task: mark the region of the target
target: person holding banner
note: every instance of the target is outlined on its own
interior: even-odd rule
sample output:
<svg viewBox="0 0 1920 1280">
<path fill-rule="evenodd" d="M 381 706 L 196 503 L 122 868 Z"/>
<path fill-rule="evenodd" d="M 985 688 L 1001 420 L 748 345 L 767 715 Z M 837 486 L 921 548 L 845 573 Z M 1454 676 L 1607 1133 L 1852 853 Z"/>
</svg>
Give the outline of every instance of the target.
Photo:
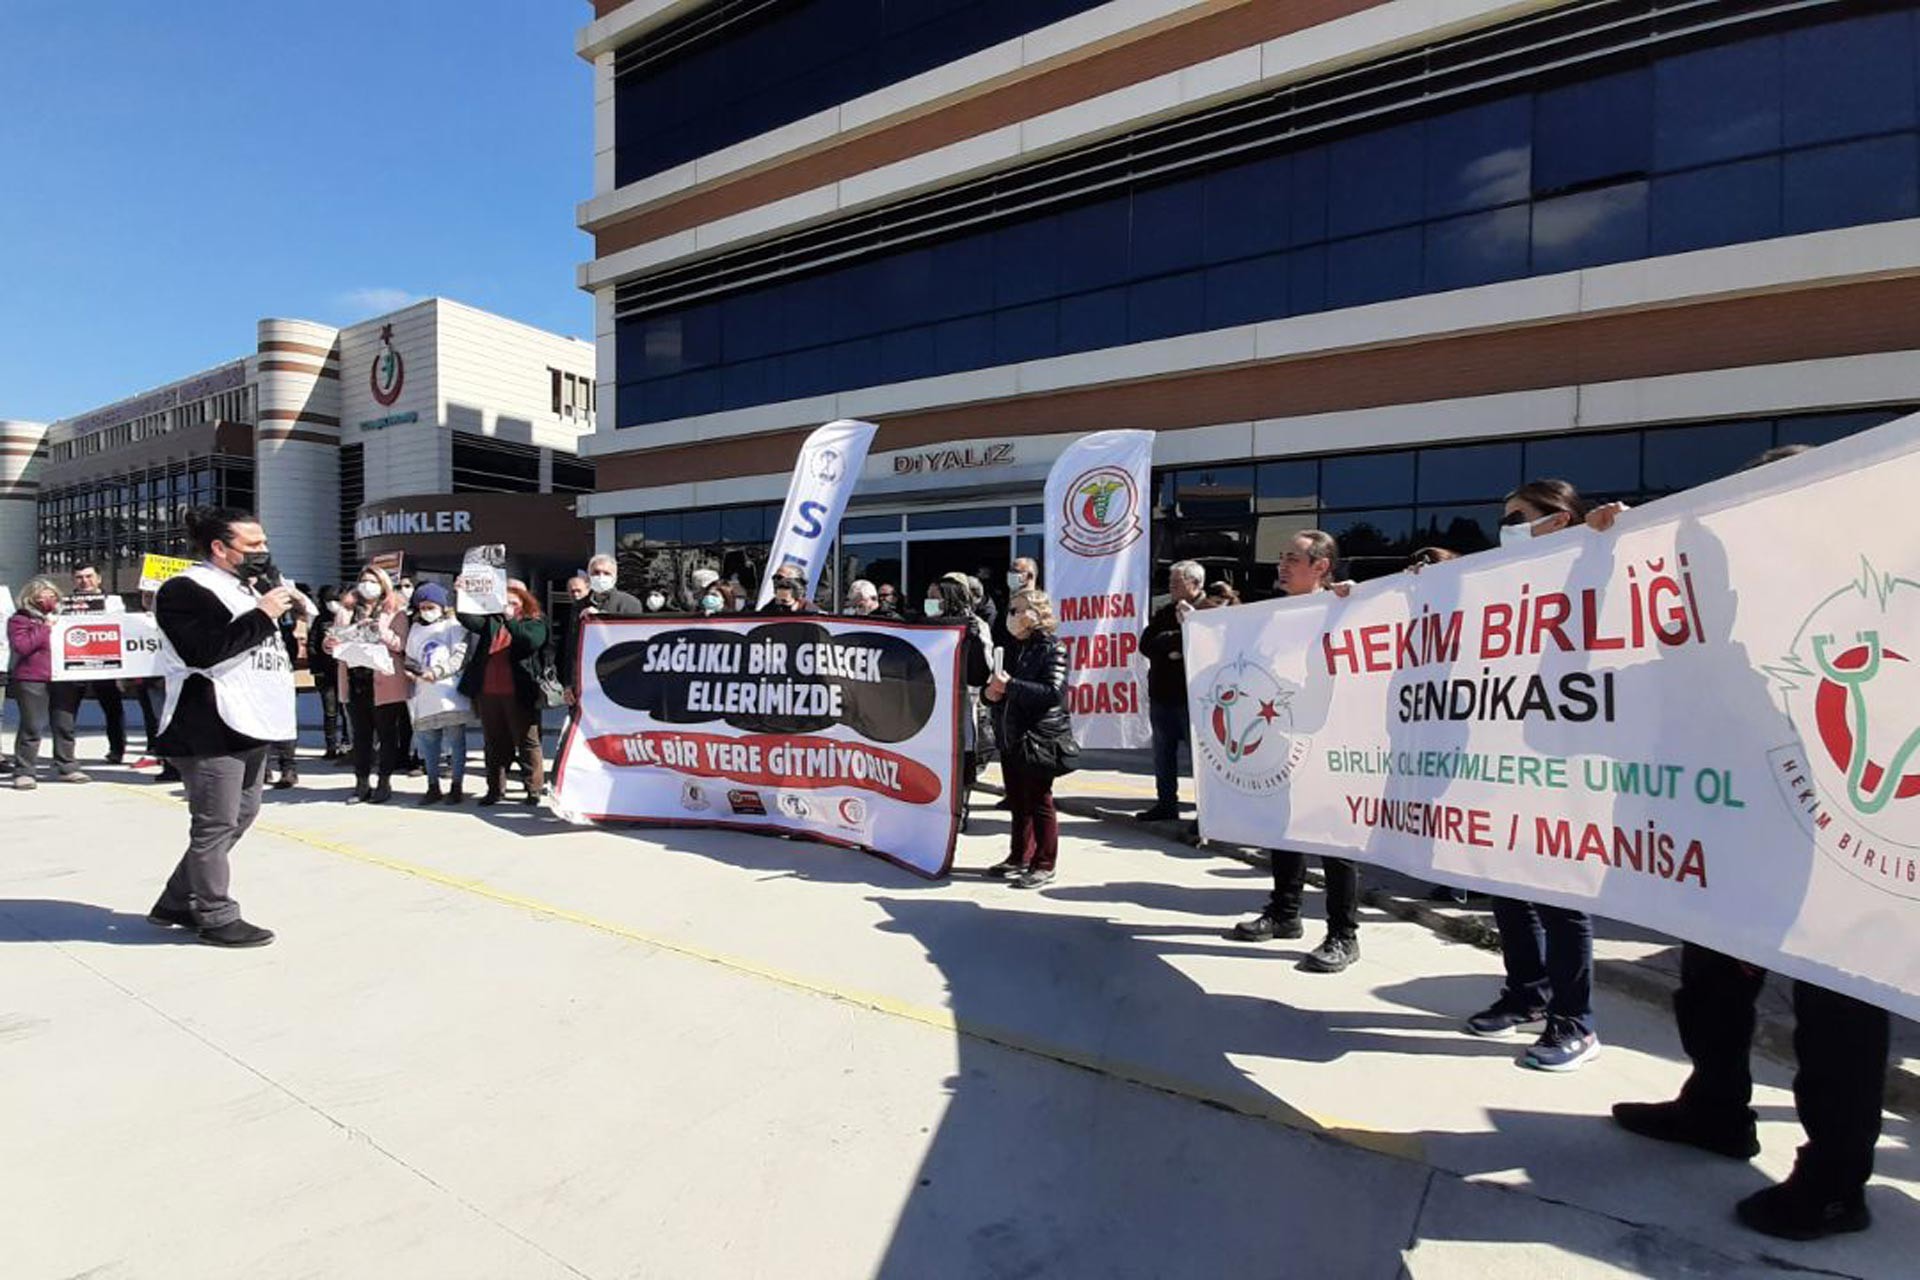
<svg viewBox="0 0 1920 1280">
<path fill-rule="evenodd" d="M 125 711 L 118 683 L 112 679 L 95 680 L 61 680 L 53 690 L 54 703 L 71 719 L 76 721 L 81 704 L 89 697 L 96 698 L 102 709 L 109 744 L 106 764 L 122 764 L 125 750 Z M 120 612 L 121 601 L 102 592 L 98 567 L 81 564 L 72 573 L 73 592 L 60 603 L 63 614 Z"/>
<path fill-rule="evenodd" d="M 465 668 L 469 649 L 468 632 L 449 614 L 446 588 L 430 581 L 417 589 L 413 599 L 417 620 L 407 633 L 404 669 L 414 684 L 409 708 L 429 787 L 419 802 L 422 807 L 442 803 L 457 805 L 463 802 L 469 726 L 476 724 L 469 701 L 455 687 Z M 442 744 L 450 754 L 450 789 L 443 794 L 440 782 Z"/>
<path fill-rule="evenodd" d="M 1043 591 L 1027 590 L 1016 594 L 1009 603 L 1008 626 L 1014 643 L 989 678 L 983 695 L 994 708 L 1005 785 L 1012 815 L 1009 856 L 987 872 L 1020 888 L 1038 888 L 1054 880 L 1058 848 L 1058 826 L 1052 791 L 1054 779 L 1073 768 L 1078 751 L 1065 701 L 1068 653 L 1056 634 L 1058 625 L 1051 600 Z"/>
<path fill-rule="evenodd" d="M 1360 959 L 1358 942 L 1360 883 L 1358 864 L 1348 859 L 1324 856 L 1320 860 L 1324 876 L 1327 928 L 1326 939 L 1303 960 L 1300 967 L 1307 972 L 1339 973 Z M 1273 888 L 1267 907 L 1259 914 L 1234 925 L 1233 937 L 1254 941 L 1300 938 L 1304 932 L 1301 915 L 1306 877 L 1306 856 L 1293 850 L 1270 850 Z M 1297 535 L 1279 561 L 1276 588 L 1288 597 L 1303 596 L 1334 588 L 1333 576 L 1340 556 L 1336 539 L 1321 530 L 1310 530 Z"/>
<path fill-rule="evenodd" d="M 205 559 L 161 585 L 155 597 L 167 691 L 157 749 L 181 772 L 191 817 L 188 847 L 147 917 L 152 924 L 193 928 L 201 942 L 222 947 L 254 947 L 272 942 L 274 933 L 245 921 L 229 890 L 231 851 L 252 824 L 260 806 L 268 744 L 292 737 L 297 732 L 292 668 L 278 633 L 278 619 L 296 605 L 291 589 L 277 585 L 264 531 L 254 516 L 234 509 L 202 507 L 188 514 L 188 531 Z"/>
<path fill-rule="evenodd" d="M 605 615 L 615 617 L 639 616 L 648 611 L 639 599 L 617 587 L 617 561 L 613 556 L 601 554 L 590 558 L 587 568 L 588 597 L 579 610 L 579 616 Z"/>
<path fill-rule="evenodd" d="M 340 698 L 347 708 L 352 737 L 351 754 L 356 786 L 347 803 L 386 803 L 391 797 L 390 775 L 405 760 L 405 708 L 412 686 L 395 656 L 404 652 L 408 624 L 405 606 L 384 570 L 370 563 L 362 571 L 342 624 L 328 635 L 323 643 L 331 655 L 355 654 L 339 660 L 337 681 Z M 357 660 L 359 649 L 345 650 L 341 636 L 346 629 L 373 637 L 375 652 L 384 649 L 385 671 Z"/>
<path fill-rule="evenodd" d="M 1523 1065 L 1545 1071 L 1573 1071 L 1599 1053 L 1601 1046 L 1592 1022 L 1593 934 L 1590 916 L 1578 910 L 1495 896 L 1491 903 L 1501 942 L 1506 978 L 1501 994 L 1491 1006 L 1467 1019 L 1464 1030 L 1479 1037 L 1503 1038 L 1544 1019 L 1544 1030 L 1522 1058 Z M 1530 481 L 1507 496 L 1500 530 L 1503 545 L 1544 536 L 1584 523 L 1591 506 L 1570 483 L 1555 478 Z"/>
<path fill-rule="evenodd" d="M 1190 728 L 1187 684 L 1182 645 L 1182 625 L 1203 594 L 1205 569 L 1195 561 L 1183 560 L 1170 566 L 1168 580 L 1169 602 L 1154 613 L 1140 638 L 1140 651 L 1148 660 L 1147 697 L 1151 732 L 1156 795 L 1154 804 L 1136 815 L 1141 821 L 1169 821 L 1179 819 L 1178 770 L 1180 747 L 1188 743 Z"/>
<path fill-rule="evenodd" d="M 923 608 L 926 621 L 938 624 L 960 624 L 965 627 L 963 692 L 965 700 L 962 729 L 962 777 L 960 787 L 961 811 L 960 831 L 966 832 L 970 821 L 970 797 L 977 780 L 983 755 L 976 690 L 986 684 L 991 673 L 987 655 L 992 647 L 990 633 L 974 611 L 970 595 L 961 575 L 950 574 L 929 585 Z"/>
<path fill-rule="evenodd" d="M 547 673 L 551 630 L 536 599 L 521 581 L 509 580 L 503 615 L 457 614 L 460 625 L 475 636 L 456 690 L 477 710 L 482 728 L 488 789 L 477 803 L 489 807 L 504 798 L 507 772 L 516 755 L 523 760 L 527 771 L 526 803 L 537 804 L 545 785 L 545 766 L 541 740 L 542 677 Z"/>
<path fill-rule="evenodd" d="M 52 694 L 52 618 L 60 611 L 61 599 L 58 588 L 47 578 L 35 578 L 21 590 L 19 607 L 7 620 L 7 636 L 10 650 L 9 693 L 19 711 L 12 757 L 14 789 L 35 789 L 40 743 L 50 727 L 53 736 L 56 776 L 62 781 L 84 783 L 91 780 L 76 764 L 73 710 Z"/>
</svg>

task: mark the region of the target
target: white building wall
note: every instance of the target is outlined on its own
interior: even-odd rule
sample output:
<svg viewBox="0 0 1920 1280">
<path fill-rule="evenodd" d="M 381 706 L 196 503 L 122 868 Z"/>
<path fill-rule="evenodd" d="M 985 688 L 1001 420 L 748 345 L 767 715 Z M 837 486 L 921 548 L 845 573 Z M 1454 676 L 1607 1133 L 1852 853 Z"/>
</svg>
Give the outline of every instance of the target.
<svg viewBox="0 0 1920 1280">
<path fill-rule="evenodd" d="M 268 318 L 258 322 L 258 350 L 247 371 L 256 388 L 255 466 L 256 509 L 269 537 L 275 561 L 285 576 L 309 585 L 334 581 L 337 576 L 339 527 L 338 459 L 340 436 L 340 371 L 336 351 L 337 329 L 316 322 Z"/>
<path fill-rule="evenodd" d="M 438 300 L 427 299 L 392 313 L 343 329 L 340 335 L 342 442 L 364 445 L 365 502 L 406 495 L 446 493 L 451 485 L 450 456 L 440 408 L 439 337 L 437 329 Z M 374 397 L 371 374 L 390 326 L 393 346 L 401 356 L 404 373 L 399 395 L 392 405 L 381 405 Z M 386 420 L 414 413 L 415 421 L 381 425 Z"/>
<path fill-rule="evenodd" d="M 15 596 L 38 568 L 37 512 L 38 476 L 42 463 L 40 455 L 47 427 L 41 423 L 0 419 L 0 579 Z"/>
<path fill-rule="evenodd" d="M 582 437 L 591 433 L 593 420 L 582 411 L 571 417 L 553 412 L 550 369 L 559 369 L 591 384 L 595 377 L 595 344 L 545 331 L 444 299 L 435 299 L 438 318 L 439 404 L 441 418 L 451 429 L 574 454 Z"/>
</svg>

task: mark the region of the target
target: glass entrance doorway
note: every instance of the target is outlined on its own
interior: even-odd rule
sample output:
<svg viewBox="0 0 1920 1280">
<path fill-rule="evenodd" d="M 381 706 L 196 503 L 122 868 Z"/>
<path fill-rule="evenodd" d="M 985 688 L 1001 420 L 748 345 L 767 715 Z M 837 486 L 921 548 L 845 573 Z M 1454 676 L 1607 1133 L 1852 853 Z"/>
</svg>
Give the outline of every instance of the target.
<svg viewBox="0 0 1920 1280">
<path fill-rule="evenodd" d="M 842 521 L 832 600 L 843 601 L 846 588 L 857 578 L 896 588 L 902 611 L 917 616 L 929 584 L 947 573 L 957 571 L 979 577 L 990 596 L 1004 609 L 1007 595 L 1006 575 L 1014 558 L 1025 556 L 1041 562 L 1044 542 L 1043 514 L 1039 504 L 998 503 L 986 506 L 882 515 L 850 515 Z"/>
</svg>

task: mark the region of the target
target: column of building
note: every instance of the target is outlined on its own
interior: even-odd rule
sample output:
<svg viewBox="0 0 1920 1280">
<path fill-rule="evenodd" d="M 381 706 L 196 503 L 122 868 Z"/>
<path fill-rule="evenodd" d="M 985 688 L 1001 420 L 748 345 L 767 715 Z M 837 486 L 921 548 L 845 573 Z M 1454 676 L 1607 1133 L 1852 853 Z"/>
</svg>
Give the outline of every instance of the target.
<svg viewBox="0 0 1920 1280">
<path fill-rule="evenodd" d="M 312 322 L 269 318 L 258 323 L 258 411 L 255 438 L 257 510 L 270 535 L 276 561 L 286 575 L 307 584 L 331 583 L 338 577 L 341 530 L 339 505 L 340 373 L 336 328 Z"/>
</svg>

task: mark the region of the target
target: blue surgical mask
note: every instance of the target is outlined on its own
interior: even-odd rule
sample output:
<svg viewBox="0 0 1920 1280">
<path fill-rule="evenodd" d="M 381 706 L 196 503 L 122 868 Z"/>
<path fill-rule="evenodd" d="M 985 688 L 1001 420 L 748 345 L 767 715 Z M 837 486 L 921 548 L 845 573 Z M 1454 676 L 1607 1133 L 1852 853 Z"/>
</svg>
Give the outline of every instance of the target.
<svg viewBox="0 0 1920 1280">
<path fill-rule="evenodd" d="M 702 610 L 709 613 L 717 613 L 723 608 L 723 602 L 721 596 L 709 594 L 702 597 L 700 602 Z"/>
<path fill-rule="evenodd" d="M 928 598 L 923 601 L 923 611 L 926 617 L 935 619 L 943 615 L 943 602 L 936 598 Z"/>
</svg>

